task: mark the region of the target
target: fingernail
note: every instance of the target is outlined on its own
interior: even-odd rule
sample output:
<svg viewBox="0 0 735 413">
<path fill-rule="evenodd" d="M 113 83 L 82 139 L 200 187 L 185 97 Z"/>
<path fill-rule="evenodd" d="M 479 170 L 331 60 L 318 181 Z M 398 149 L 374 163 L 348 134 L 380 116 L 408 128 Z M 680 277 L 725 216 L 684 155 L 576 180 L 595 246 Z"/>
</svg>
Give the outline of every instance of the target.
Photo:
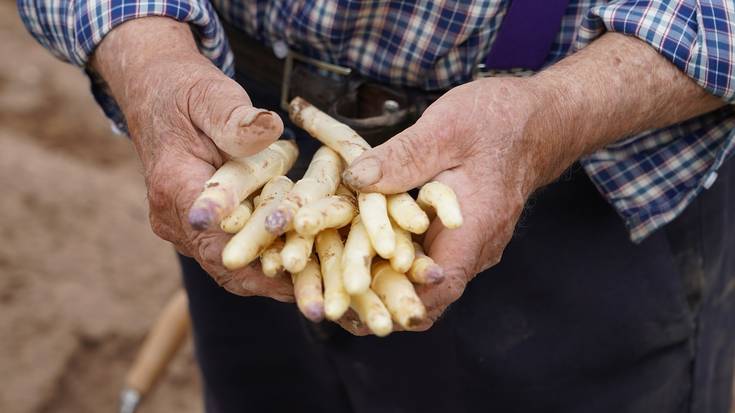
<svg viewBox="0 0 735 413">
<path fill-rule="evenodd" d="M 255 115 L 251 122 L 243 124 L 241 121 L 241 126 L 246 127 L 252 131 L 252 134 L 258 137 L 264 135 L 277 138 L 279 136 L 283 133 L 283 124 L 279 117 L 276 113 L 269 111 L 264 111 Z"/>
<path fill-rule="evenodd" d="M 235 110 L 231 115 L 226 125 L 223 133 L 216 142 L 219 148 L 228 154 L 233 157 L 238 157 L 251 155 L 254 149 L 254 145 L 259 148 L 263 148 L 279 137 L 283 131 L 283 123 L 276 113 L 262 109 L 244 106 Z"/>
<path fill-rule="evenodd" d="M 358 190 L 370 185 L 377 183 L 381 179 L 382 175 L 381 164 L 376 158 L 365 158 L 351 165 L 343 174 L 343 181 L 353 189 Z"/>
<path fill-rule="evenodd" d="M 246 107 L 241 109 L 241 112 L 236 114 L 240 119 L 238 125 L 241 127 L 247 127 L 253 124 L 264 123 L 269 123 L 271 120 L 271 112 L 264 109 L 260 109 L 251 107 Z"/>
</svg>

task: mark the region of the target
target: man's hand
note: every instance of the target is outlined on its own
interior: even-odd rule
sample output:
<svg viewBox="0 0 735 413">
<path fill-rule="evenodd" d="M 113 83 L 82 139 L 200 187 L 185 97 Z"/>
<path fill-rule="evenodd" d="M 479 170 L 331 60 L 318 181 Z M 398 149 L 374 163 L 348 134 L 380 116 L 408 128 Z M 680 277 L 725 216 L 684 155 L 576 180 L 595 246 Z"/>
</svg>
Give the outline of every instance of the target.
<svg viewBox="0 0 735 413">
<path fill-rule="evenodd" d="M 433 179 L 446 183 L 456 191 L 465 221 L 462 227 L 452 230 L 445 229 L 437 219 L 433 222 L 424 240 L 425 251 L 445 270 L 445 281 L 440 284 L 421 286 L 417 289 L 428 310 L 430 321 L 420 329 L 428 328 L 450 304 L 459 298 L 468 282 L 478 273 L 499 262 L 528 196 L 539 187 L 552 181 L 578 158 L 619 139 L 650 128 L 666 126 L 719 107 L 723 102 L 705 92 L 676 68 L 640 40 L 609 33 L 588 48 L 532 78 L 488 78 L 454 88 L 430 106 L 416 124 L 355 160 L 344 176 L 346 182 L 357 190 L 387 193 L 403 192 Z M 364 334 L 364 329 L 346 322 L 342 326 L 357 334 Z"/>
<path fill-rule="evenodd" d="M 445 280 L 440 284 L 417 287 L 432 322 L 442 313 L 446 306 L 457 299 L 474 275 L 498 262 L 505 246 L 509 241 L 526 199 L 535 186 L 535 171 L 531 168 L 534 139 L 525 135 L 524 128 L 534 110 L 535 100 L 526 87 L 527 81 L 507 78 L 482 80 L 454 88 L 429 107 L 417 123 L 382 145 L 367 153 L 352 164 L 345 177 L 349 184 L 362 190 L 397 193 L 419 186 L 433 178 L 454 188 L 465 220 L 460 228 L 452 230 L 445 229 L 436 218 L 427 232 L 424 243 L 427 252 L 445 271 Z"/>
<path fill-rule="evenodd" d="M 95 52 L 92 64 L 107 82 L 113 95 L 125 114 L 130 134 L 142 163 L 148 192 L 151 226 L 158 236 L 173 243 L 180 253 L 194 257 L 219 284 L 234 294 L 267 296 L 284 301 L 293 301 L 292 285 L 284 278 L 271 279 L 263 276 L 258 266 L 253 266 L 231 273 L 222 266 L 221 251 L 229 236 L 218 230 L 194 231 L 187 221 L 188 210 L 203 187 L 204 183 L 229 156 L 246 156 L 262 150 L 279 137 L 283 129 L 280 118 L 274 113 L 254 108 L 246 92 L 235 82 L 226 76 L 198 52 L 188 25 L 166 18 L 150 17 L 127 22 L 108 34 Z"/>
</svg>

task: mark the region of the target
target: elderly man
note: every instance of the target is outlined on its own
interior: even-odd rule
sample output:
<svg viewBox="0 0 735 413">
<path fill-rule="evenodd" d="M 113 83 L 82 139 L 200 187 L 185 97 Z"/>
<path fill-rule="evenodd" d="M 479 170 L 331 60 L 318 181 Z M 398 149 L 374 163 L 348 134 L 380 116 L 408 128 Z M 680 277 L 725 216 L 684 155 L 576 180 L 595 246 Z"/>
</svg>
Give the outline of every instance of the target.
<svg viewBox="0 0 735 413">
<path fill-rule="evenodd" d="M 203 372 L 207 412 L 278 411 L 393 412 L 438 411 L 559 412 L 728 412 L 732 374 L 735 255 L 735 165 L 728 161 L 735 145 L 735 35 L 735 6 L 730 0 L 546 0 L 391 1 L 99 0 L 19 0 L 20 13 L 32 34 L 54 54 L 87 69 L 97 101 L 117 127 L 130 135 L 144 167 L 153 230 L 183 253 L 182 264 L 194 322 L 197 356 Z M 448 275 L 443 283 L 419 290 L 435 325 L 423 332 L 397 333 L 385 339 L 353 336 L 333 324 L 309 325 L 292 306 L 256 296 L 292 300 L 291 286 L 285 279 L 267 280 L 255 268 L 225 272 L 219 258 L 225 235 L 214 231 L 195 232 L 187 223 L 188 208 L 206 180 L 227 156 L 256 153 L 282 134 L 296 138 L 307 159 L 316 145 L 275 113 L 253 107 L 277 110 L 283 99 L 300 94 L 359 131 L 377 146 L 354 162 L 343 178 L 356 189 L 392 193 L 408 190 L 434 178 L 452 186 L 460 198 L 467 225 L 452 231 L 433 224 L 423 244 Z"/>
</svg>

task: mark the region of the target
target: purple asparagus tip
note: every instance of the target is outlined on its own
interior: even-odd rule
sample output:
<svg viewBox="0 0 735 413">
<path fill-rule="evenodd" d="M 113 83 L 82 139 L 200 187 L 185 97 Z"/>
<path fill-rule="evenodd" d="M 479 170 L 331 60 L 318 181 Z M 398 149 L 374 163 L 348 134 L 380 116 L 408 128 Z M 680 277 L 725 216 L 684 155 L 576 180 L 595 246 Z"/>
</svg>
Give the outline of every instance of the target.
<svg viewBox="0 0 735 413">
<path fill-rule="evenodd" d="M 325 313 L 324 312 L 324 307 L 322 303 L 315 302 L 306 305 L 304 309 L 304 316 L 311 321 L 316 323 L 322 321 L 324 318 Z"/>
<path fill-rule="evenodd" d="M 266 217 L 265 222 L 265 227 L 267 231 L 274 235 L 279 235 L 283 234 L 288 222 L 287 215 L 284 211 L 278 209 Z"/>
<path fill-rule="evenodd" d="M 191 226 L 196 230 L 202 231 L 211 227 L 217 216 L 217 207 L 212 202 L 208 202 L 204 205 L 195 205 L 189 212 L 188 219 Z"/>
<path fill-rule="evenodd" d="M 435 284 L 441 282 L 444 278 L 443 268 L 438 265 L 432 265 L 427 269 L 426 276 L 427 283 L 431 284 Z"/>
</svg>

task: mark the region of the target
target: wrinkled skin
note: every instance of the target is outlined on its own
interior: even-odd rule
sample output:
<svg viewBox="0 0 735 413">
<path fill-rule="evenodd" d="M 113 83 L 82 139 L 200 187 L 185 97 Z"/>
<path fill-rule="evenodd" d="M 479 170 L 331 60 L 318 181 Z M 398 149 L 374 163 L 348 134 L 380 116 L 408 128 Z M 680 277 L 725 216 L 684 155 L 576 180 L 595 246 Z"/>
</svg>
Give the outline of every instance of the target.
<svg viewBox="0 0 735 413">
<path fill-rule="evenodd" d="M 96 53 L 93 65 L 102 74 L 125 114 L 130 134 L 142 163 L 148 193 L 150 226 L 158 236 L 172 243 L 180 253 L 195 258 L 217 283 L 232 293 L 244 296 L 266 296 L 282 301 L 293 301 L 293 287 L 286 277 L 268 278 L 263 275 L 258 264 L 236 271 L 228 271 L 222 266 L 221 251 L 230 236 L 217 229 L 194 231 L 187 221 L 188 210 L 208 179 L 229 156 L 221 148 L 229 148 L 233 155 L 248 155 L 262 150 L 279 137 L 283 127 L 280 119 L 274 113 L 254 109 L 245 91 L 198 53 L 187 27 L 166 18 L 145 18 L 124 24 L 108 35 Z M 165 52 L 158 50 L 149 59 L 144 48 L 150 43 L 144 40 L 148 35 L 156 38 L 155 44 L 166 43 L 166 38 L 178 45 Z M 263 122 L 272 126 L 267 134 L 258 129 Z M 241 122 L 242 118 L 251 121 L 254 114 L 260 122 Z M 134 53 L 125 55 L 130 46 Z M 142 44 L 137 48 L 133 47 L 139 40 Z"/>
<path fill-rule="evenodd" d="M 417 286 L 417 291 L 428 310 L 428 320 L 414 330 L 428 329 L 454 301 L 459 299 L 467 285 L 478 273 L 498 263 L 511 237 L 526 200 L 534 190 L 554 180 L 578 158 L 633 133 L 678 122 L 722 106 L 723 102 L 707 93 L 647 45 L 637 39 L 609 33 L 585 49 L 531 78 L 487 78 L 453 88 L 429 107 L 416 124 L 358 158 L 344 173 L 345 182 L 357 190 L 387 193 L 403 192 L 435 179 L 447 184 L 456 192 L 464 218 L 463 226 L 453 231 L 445 228 L 435 219 L 423 240 L 425 251 L 445 270 L 445 280 L 440 284 Z M 354 334 L 362 335 L 370 332 L 351 314 L 340 324 Z"/>
<path fill-rule="evenodd" d="M 461 296 L 468 282 L 478 273 L 499 262 L 504 248 L 510 239 L 525 202 L 534 185 L 533 174 L 528 169 L 532 161 L 527 147 L 530 143 L 524 136 L 524 129 L 534 105 L 532 97 L 524 88 L 524 80 L 507 79 L 502 81 L 486 80 L 454 88 L 430 106 L 416 124 L 357 160 L 344 176 L 348 183 L 364 190 L 397 193 L 419 186 L 429 180 L 437 180 L 451 186 L 457 194 L 465 223 L 458 229 L 450 230 L 443 227 L 438 219 L 434 219 L 424 238 L 424 250 L 444 269 L 445 279 L 440 284 L 417 286 L 417 291 L 427 308 L 428 320 L 415 330 L 428 329 L 449 305 Z M 357 335 L 368 334 L 366 327 L 356 321 L 354 314 L 349 314 L 341 325 Z M 364 162 L 378 165 L 379 181 L 366 185 L 374 177 Z"/>
</svg>

